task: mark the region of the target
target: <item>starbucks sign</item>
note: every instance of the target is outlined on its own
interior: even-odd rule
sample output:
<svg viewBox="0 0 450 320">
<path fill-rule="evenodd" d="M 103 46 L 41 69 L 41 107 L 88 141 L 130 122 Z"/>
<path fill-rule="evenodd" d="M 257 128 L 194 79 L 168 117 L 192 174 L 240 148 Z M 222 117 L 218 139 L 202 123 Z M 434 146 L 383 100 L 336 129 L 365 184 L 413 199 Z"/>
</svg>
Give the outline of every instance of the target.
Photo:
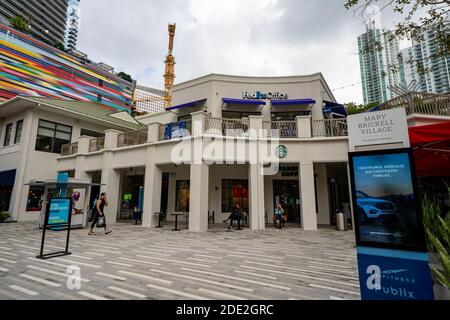
<svg viewBox="0 0 450 320">
<path fill-rule="evenodd" d="M 286 157 L 288 151 L 286 146 L 282 145 L 280 145 L 275 148 L 275 153 L 277 157 L 282 158 Z"/>
</svg>

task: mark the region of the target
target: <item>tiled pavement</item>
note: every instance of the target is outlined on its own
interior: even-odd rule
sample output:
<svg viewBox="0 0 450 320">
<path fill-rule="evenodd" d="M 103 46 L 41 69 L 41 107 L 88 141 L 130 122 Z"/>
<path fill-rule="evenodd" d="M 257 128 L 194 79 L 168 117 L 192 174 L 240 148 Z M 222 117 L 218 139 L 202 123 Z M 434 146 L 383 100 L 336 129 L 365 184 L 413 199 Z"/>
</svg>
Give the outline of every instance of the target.
<svg viewBox="0 0 450 320">
<path fill-rule="evenodd" d="M 105 236 L 98 228 L 96 236 L 87 236 L 87 230 L 73 230 L 71 235 L 70 256 L 41 260 L 35 258 L 39 251 L 41 232 L 34 223 L 0 224 L 0 299 L 218 299 L 222 300 L 241 299 L 360 299 L 353 231 L 341 232 L 329 229 L 322 229 L 318 231 L 303 231 L 297 228 L 278 230 L 271 228 L 258 232 L 247 230 L 227 232 L 220 227 L 203 234 L 190 233 L 186 231 L 172 232 L 169 227 L 158 229 L 149 229 L 126 224 L 113 225 L 113 233 Z M 47 232 L 46 247 L 52 251 L 57 251 L 64 247 L 66 232 Z M 66 267 L 77 265 L 81 271 L 81 289 L 70 290 L 66 284 L 70 273 Z"/>
</svg>

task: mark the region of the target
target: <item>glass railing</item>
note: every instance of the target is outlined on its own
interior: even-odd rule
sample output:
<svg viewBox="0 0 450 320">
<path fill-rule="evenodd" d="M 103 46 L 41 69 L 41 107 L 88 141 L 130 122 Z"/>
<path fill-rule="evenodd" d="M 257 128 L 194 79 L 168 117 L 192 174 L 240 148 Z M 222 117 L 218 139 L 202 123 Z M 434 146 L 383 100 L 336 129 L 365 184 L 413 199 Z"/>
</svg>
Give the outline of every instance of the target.
<svg viewBox="0 0 450 320">
<path fill-rule="evenodd" d="M 94 152 L 99 151 L 104 149 L 105 141 L 105 137 L 98 137 L 100 138 L 95 138 L 90 140 L 89 143 L 89 152 Z"/>
<path fill-rule="evenodd" d="M 75 143 L 70 143 L 62 145 L 61 148 L 61 156 L 67 156 L 75 154 L 78 152 L 78 142 L 73 142 Z"/>
<path fill-rule="evenodd" d="M 138 145 L 146 143 L 148 139 L 148 129 L 144 129 L 146 130 L 131 131 L 131 132 L 122 133 L 118 135 L 117 147 L 121 147 Z"/>
</svg>

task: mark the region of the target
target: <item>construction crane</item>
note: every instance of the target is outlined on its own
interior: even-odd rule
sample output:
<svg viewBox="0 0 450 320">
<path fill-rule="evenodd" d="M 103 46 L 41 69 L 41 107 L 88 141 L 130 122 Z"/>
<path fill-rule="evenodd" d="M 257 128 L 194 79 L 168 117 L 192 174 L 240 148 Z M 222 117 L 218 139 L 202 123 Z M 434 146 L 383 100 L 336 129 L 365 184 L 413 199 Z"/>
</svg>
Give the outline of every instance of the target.
<svg viewBox="0 0 450 320">
<path fill-rule="evenodd" d="M 175 76 L 174 69 L 175 62 L 175 58 L 172 53 L 173 49 L 174 40 L 176 25 L 177 24 L 173 23 L 168 25 L 169 39 L 168 53 L 164 62 L 165 63 L 164 84 L 164 97 L 155 96 L 138 99 L 135 98 L 135 89 L 133 90 L 132 105 L 132 111 L 136 113 L 136 102 L 155 101 L 164 101 L 164 108 L 167 109 L 171 106 L 172 98 L 172 87 L 174 83 Z"/>
</svg>

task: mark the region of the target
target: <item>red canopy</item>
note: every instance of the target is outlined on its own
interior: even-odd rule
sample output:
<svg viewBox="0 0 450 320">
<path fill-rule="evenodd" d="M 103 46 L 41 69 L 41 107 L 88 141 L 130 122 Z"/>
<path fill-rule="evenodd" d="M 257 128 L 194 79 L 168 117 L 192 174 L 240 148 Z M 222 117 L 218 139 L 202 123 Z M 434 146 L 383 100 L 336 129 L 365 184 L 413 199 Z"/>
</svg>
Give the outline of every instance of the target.
<svg viewBox="0 0 450 320">
<path fill-rule="evenodd" d="M 445 121 L 434 124 L 409 128 L 409 135 L 411 146 L 413 149 L 417 175 L 420 177 L 425 176 L 450 176 L 450 121 Z"/>
</svg>

